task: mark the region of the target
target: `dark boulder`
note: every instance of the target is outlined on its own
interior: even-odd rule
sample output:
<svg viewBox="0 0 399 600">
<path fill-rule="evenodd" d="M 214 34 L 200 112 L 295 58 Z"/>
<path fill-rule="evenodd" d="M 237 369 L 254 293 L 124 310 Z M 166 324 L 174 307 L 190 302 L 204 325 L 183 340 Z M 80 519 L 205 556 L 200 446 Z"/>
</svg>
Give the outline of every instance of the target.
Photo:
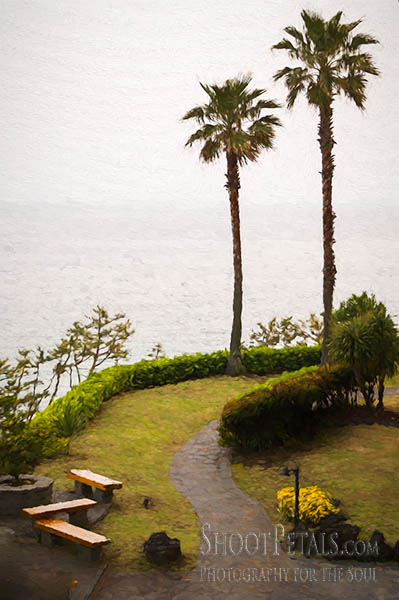
<svg viewBox="0 0 399 600">
<path fill-rule="evenodd" d="M 336 521 L 328 522 L 328 526 L 324 525 L 314 532 L 315 537 L 318 550 L 318 552 L 324 554 L 324 556 L 331 559 L 348 558 L 348 555 L 346 551 L 346 544 L 350 543 L 351 549 L 357 540 L 360 530 L 358 526 Z"/>
<path fill-rule="evenodd" d="M 169 562 L 176 561 L 181 555 L 180 541 L 176 538 L 171 539 L 165 532 L 158 532 L 152 534 L 149 539 L 145 542 L 143 547 L 147 560 L 156 564 L 163 564 Z"/>
<path fill-rule="evenodd" d="M 319 520 L 319 530 L 325 531 L 324 530 L 333 528 L 344 521 L 347 520 L 347 516 L 343 513 L 341 512 L 337 514 L 331 514 Z"/>
<path fill-rule="evenodd" d="M 377 549 L 377 555 L 374 554 L 374 558 L 378 561 L 388 561 L 393 560 L 394 556 L 394 549 L 385 542 L 384 534 L 375 529 L 370 539 L 370 546 Z"/>
</svg>

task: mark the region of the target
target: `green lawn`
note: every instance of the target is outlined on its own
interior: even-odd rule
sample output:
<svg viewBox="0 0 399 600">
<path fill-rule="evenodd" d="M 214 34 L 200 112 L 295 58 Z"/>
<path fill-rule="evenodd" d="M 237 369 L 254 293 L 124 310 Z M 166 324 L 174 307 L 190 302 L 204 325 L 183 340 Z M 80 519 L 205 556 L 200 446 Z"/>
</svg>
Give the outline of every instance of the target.
<svg viewBox="0 0 399 600">
<path fill-rule="evenodd" d="M 245 377 L 233 378 L 222 376 L 125 393 L 114 397 L 104 404 L 100 413 L 71 442 L 69 454 L 42 462 L 35 471 L 55 479 L 54 489 L 72 489 L 74 483 L 65 477 L 65 471 L 71 468 L 86 468 L 124 482 L 123 489 L 115 491 L 111 512 L 93 528 L 113 540 L 106 550 L 107 559 L 115 568 L 137 570 L 150 568 L 142 553 L 142 545 L 151 533 L 164 530 L 172 537 L 179 537 L 185 559 L 176 568 L 191 568 L 195 565 L 200 545 L 199 522 L 191 505 L 176 490 L 169 479 L 168 472 L 174 453 L 200 429 L 210 421 L 219 418 L 224 403 L 260 382 L 265 381 L 266 377 Z M 302 467 L 302 484 L 318 484 L 341 499 L 345 512 L 369 534 L 376 528 L 381 529 L 392 542 L 399 537 L 399 519 L 397 510 L 399 449 L 399 430 L 375 425 L 342 428 L 323 432 L 312 442 L 290 451 L 279 450 L 238 460 L 232 467 L 236 483 L 262 502 L 275 522 L 280 522 L 274 505 L 276 489 L 288 484 L 288 480 L 277 476 L 282 466 L 298 464 Z M 386 399 L 387 407 L 399 409 L 399 396 Z M 153 504 L 148 511 L 142 506 L 145 495 L 151 497 Z"/>
<path fill-rule="evenodd" d="M 324 490 L 329 492 L 342 503 L 342 509 L 349 517 L 348 522 L 361 526 L 360 538 L 367 539 L 375 529 L 382 531 L 388 542 L 395 543 L 399 538 L 399 517 L 398 508 L 399 486 L 399 429 L 374 424 L 339 428 L 329 428 L 322 431 L 310 442 L 296 444 L 292 449 L 277 448 L 273 451 L 245 456 L 235 455 L 232 475 L 237 485 L 246 492 L 260 501 L 275 524 L 282 522 L 276 506 L 276 494 L 279 489 L 293 484 L 294 480 L 293 475 L 289 478 L 278 475 L 284 466 L 300 466 L 300 486 L 318 485 Z M 399 396 L 385 399 L 386 408 L 399 411 Z"/>
<path fill-rule="evenodd" d="M 106 549 L 107 559 L 116 567 L 132 569 L 149 569 L 148 565 L 141 552 L 143 542 L 154 532 L 165 530 L 170 537 L 178 537 L 181 541 L 182 551 L 186 559 L 178 567 L 189 568 L 194 566 L 200 545 L 199 522 L 191 504 L 182 497 L 169 480 L 168 472 L 174 453 L 200 429 L 210 421 L 219 418 L 222 407 L 227 401 L 248 389 L 257 382 L 266 381 L 265 377 L 245 377 L 233 378 L 222 376 L 125 393 L 114 397 L 103 405 L 102 410 L 84 430 L 73 438 L 68 455 L 42 462 L 35 472 L 55 478 L 54 489 L 72 489 L 74 483 L 65 477 L 65 471 L 71 468 L 85 468 L 122 481 L 123 489 L 115 491 L 112 509 L 103 522 L 99 522 L 94 529 L 110 538 L 112 542 Z M 147 511 L 143 506 L 144 496 L 150 496 L 154 505 Z"/>
</svg>

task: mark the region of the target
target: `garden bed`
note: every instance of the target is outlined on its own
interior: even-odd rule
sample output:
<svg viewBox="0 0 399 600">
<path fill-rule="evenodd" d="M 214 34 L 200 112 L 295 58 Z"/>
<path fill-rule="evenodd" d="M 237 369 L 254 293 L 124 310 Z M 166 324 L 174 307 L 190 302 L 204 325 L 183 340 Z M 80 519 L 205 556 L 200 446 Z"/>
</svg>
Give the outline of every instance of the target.
<svg viewBox="0 0 399 600">
<path fill-rule="evenodd" d="M 394 427 L 382 427 L 375 419 L 380 419 L 383 424 L 391 424 L 392 412 L 396 424 L 398 415 L 399 398 L 385 398 L 387 410 L 379 414 L 373 410 L 372 415 L 361 407 L 355 408 L 346 413 L 347 423 L 341 413 L 339 425 L 348 425 L 344 427 L 335 427 L 331 420 L 328 429 L 319 430 L 311 441 L 299 442 L 293 440 L 289 447 L 280 447 L 267 451 L 244 456 L 236 453 L 233 460 L 233 475 L 236 485 L 261 502 L 274 523 L 283 522 L 275 504 L 278 489 L 294 484 L 293 479 L 288 480 L 280 475 L 283 467 L 300 466 L 300 487 L 316 485 L 340 499 L 342 511 L 348 516 L 348 522 L 361 528 L 359 538 L 368 539 L 376 529 L 383 532 L 388 543 L 394 545 L 399 537 L 399 517 L 397 507 L 397 498 L 399 494 L 399 479 L 397 475 L 397 467 L 399 459 L 398 430 Z M 367 419 L 373 416 L 373 425 L 360 424 L 360 419 Z M 357 419 L 359 423 L 355 427 L 351 419 Z"/>
<path fill-rule="evenodd" d="M 356 425 L 365 424 L 369 425 L 378 424 L 388 426 L 399 427 L 399 413 L 388 409 L 378 410 L 364 406 L 355 406 L 342 412 L 332 413 L 326 413 L 326 417 L 323 421 L 323 426 L 335 426 Z"/>
</svg>

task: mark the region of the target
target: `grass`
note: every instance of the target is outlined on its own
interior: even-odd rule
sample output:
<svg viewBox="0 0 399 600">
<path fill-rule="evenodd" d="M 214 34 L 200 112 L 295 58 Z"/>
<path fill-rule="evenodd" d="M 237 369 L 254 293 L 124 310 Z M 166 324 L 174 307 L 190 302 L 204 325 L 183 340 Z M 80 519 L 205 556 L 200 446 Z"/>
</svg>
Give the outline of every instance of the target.
<svg viewBox="0 0 399 600">
<path fill-rule="evenodd" d="M 71 489 L 73 484 L 64 474 L 69 468 L 85 468 L 123 481 L 123 489 L 115 491 L 111 512 L 93 528 L 113 540 L 105 550 L 108 562 L 118 570 L 148 570 L 149 566 L 142 553 L 142 545 L 152 532 L 165 530 L 169 536 L 180 538 L 184 559 L 175 568 L 189 569 L 195 566 L 200 545 L 199 522 L 191 504 L 180 495 L 171 483 L 168 473 L 174 453 L 204 425 L 220 416 L 221 409 L 227 401 L 253 387 L 254 383 L 265 382 L 265 377 L 245 377 L 233 378 L 221 376 L 121 394 L 107 401 L 96 418 L 72 439 L 68 455 L 45 461 L 36 468 L 36 472 L 53 478 L 55 490 Z M 275 505 L 276 490 L 290 483 L 277 475 L 285 464 L 298 464 L 302 467 L 301 485 L 317 484 L 340 498 L 351 521 L 362 526 L 362 534 L 368 535 L 376 528 L 382 530 L 391 542 L 399 537 L 399 519 L 397 514 L 399 441 L 399 430 L 375 425 L 342 428 L 323 432 L 309 445 L 298 446 L 293 450 L 278 449 L 271 453 L 236 459 L 233 472 L 237 485 L 259 500 L 276 523 L 280 521 Z M 399 410 L 399 396 L 385 398 L 387 408 Z M 145 495 L 153 499 L 149 511 L 142 506 Z"/>
<path fill-rule="evenodd" d="M 73 484 L 65 475 L 65 471 L 71 468 L 86 468 L 123 482 L 123 489 L 115 491 L 112 508 L 106 518 L 95 526 L 94 530 L 109 537 L 113 542 L 105 549 L 107 559 L 116 569 L 148 569 L 149 565 L 141 553 L 143 543 L 152 533 L 165 530 L 169 536 L 180 538 L 184 558 L 178 568 L 191 568 L 195 565 L 200 545 L 200 524 L 191 504 L 180 495 L 171 483 L 168 473 L 174 453 L 201 428 L 212 420 L 220 417 L 221 409 L 227 401 L 248 389 L 256 382 L 265 381 L 265 378 L 244 377 L 234 378 L 222 376 L 125 393 L 114 397 L 105 403 L 101 411 L 85 429 L 73 437 L 68 454 L 51 460 L 44 461 L 36 468 L 36 472 L 55 479 L 54 490 L 71 489 Z M 143 500 L 146 495 L 153 499 L 150 509 L 143 508 Z"/>
<path fill-rule="evenodd" d="M 279 489 L 293 485 L 293 477 L 287 478 L 278 475 L 284 466 L 300 466 L 300 486 L 317 485 L 340 500 L 343 512 L 349 517 L 348 522 L 360 526 L 359 539 L 368 539 L 375 529 L 382 531 L 388 542 L 394 544 L 399 537 L 399 518 L 398 509 L 399 483 L 399 429 L 375 424 L 373 425 L 348 426 L 341 428 L 330 428 L 320 432 L 311 442 L 298 443 L 291 449 L 278 448 L 273 451 L 245 456 L 235 455 L 233 467 L 233 475 L 236 485 L 261 502 L 274 523 L 282 522 L 276 506 L 276 494 Z M 385 404 L 388 409 L 399 411 L 399 396 L 385 398 Z"/>
<path fill-rule="evenodd" d="M 385 383 L 386 387 L 399 387 L 399 372 L 398 374 L 391 378 L 387 379 Z"/>
</svg>

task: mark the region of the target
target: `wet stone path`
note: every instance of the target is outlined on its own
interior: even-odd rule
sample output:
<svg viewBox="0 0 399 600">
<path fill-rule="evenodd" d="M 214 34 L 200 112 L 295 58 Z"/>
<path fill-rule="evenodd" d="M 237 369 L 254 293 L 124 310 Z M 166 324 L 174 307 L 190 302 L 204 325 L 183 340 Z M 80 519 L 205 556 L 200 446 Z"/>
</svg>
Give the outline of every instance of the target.
<svg viewBox="0 0 399 600">
<path fill-rule="evenodd" d="M 236 487 L 231 476 L 230 450 L 218 446 L 217 421 L 213 421 L 203 428 L 175 454 L 170 471 L 171 480 L 177 489 L 192 503 L 201 523 L 201 547 L 197 568 L 187 573 L 166 573 L 157 572 L 122 574 L 106 573 L 93 595 L 93 600 L 207 600 L 223 598 L 234 600 L 266 600 L 271 597 L 275 600 L 316 600 L 348 598 L 355 600 L 399 600 L 399 568 L 389 565 L 342 562 L 335 564 L 326 561 L 288 555 L 275 540 L 275 528 L 258 502 Z"/>
</svg>

